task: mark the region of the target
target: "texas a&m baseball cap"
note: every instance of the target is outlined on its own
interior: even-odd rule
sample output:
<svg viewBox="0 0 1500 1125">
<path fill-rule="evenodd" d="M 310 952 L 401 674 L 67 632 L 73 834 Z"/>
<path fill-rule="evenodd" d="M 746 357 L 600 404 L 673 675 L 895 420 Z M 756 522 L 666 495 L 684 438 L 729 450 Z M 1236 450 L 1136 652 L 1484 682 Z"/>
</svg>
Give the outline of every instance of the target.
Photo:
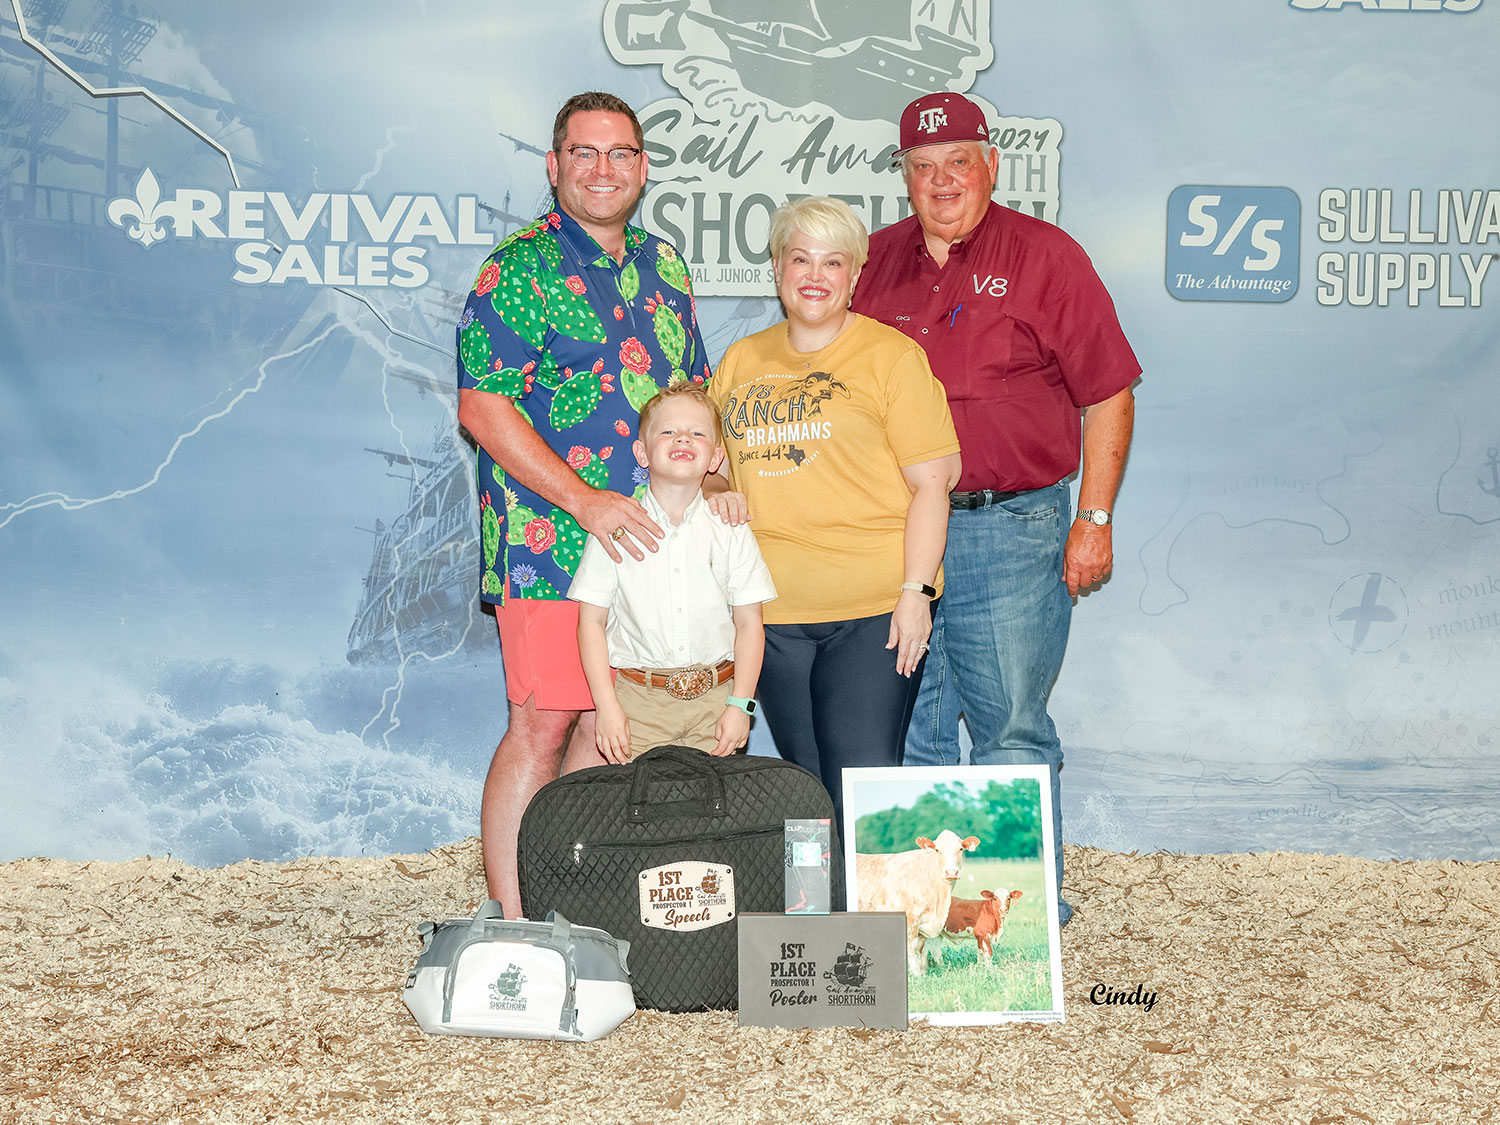
<svg viewBox="0 0 1500 1125">
<path fill-rule="evenodd" d="M 989 142 L 989 133 L 984 114 L 978 105 L 961 95 L 953 92 L 941 92 L 923 96 L 911 102 L 901 114 L 899 138 L 900 146 L 893 156 L 898 159 L 911 149 L 928 145 L 970 141 Z"/>
</svg>

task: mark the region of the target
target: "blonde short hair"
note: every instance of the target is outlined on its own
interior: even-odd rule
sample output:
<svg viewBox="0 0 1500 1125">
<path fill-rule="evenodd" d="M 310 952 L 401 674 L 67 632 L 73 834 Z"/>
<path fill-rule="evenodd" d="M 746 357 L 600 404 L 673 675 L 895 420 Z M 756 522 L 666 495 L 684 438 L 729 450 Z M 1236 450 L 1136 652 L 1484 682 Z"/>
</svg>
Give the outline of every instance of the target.
<svg viewBox="0 0 1500 1125">
<path fill-rule="evenodd" d="M 773 260 L 779 260 L 793 234 L 798 232 L 824 243 L 849 256 L 852 271 L 860 270 L 868 257 L 869 235 L 863 223 L 847 203 L 827 196 L 811 196 L 789 201 L 777 209 L 770 221 L 769 248 Z"/>
<path fill-rule="evenodd" d="M 689 379 L 673 382 L 661 389 L 640 408 L 638 435 L 643 442 L 648 435 L 650 423 L 659 409 L 666 401 L 676 398 L 686 398 L 702 406 L 710 416 L 712 434 L 715 446 L 722 446 L 724 442 L 722 423 L 718 409 L 704 386 Z"/>
</svg>

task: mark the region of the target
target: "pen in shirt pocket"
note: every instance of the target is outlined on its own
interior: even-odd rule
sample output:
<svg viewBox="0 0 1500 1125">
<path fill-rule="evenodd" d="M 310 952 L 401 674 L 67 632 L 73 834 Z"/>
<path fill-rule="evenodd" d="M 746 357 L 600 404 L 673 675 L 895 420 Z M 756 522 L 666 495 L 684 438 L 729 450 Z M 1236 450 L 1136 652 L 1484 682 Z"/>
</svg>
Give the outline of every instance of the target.
<svg viewBox="0 0 1500 1125">
<path fill-rule="evenodd" d="M 953 327 L 957 316 L 963 307 L 961 302 L 949 311 L 949 328 Z"/>
</svg>

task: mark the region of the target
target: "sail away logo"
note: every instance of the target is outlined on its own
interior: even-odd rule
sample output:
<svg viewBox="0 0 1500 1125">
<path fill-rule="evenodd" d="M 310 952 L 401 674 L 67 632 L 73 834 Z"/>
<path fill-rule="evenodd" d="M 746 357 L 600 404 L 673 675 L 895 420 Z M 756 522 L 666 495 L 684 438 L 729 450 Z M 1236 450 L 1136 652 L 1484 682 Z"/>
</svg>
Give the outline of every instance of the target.
<svg viewBox="0 0 1500 1125">
<path fill-rule="evenodd" d="M 968 89 L 977 74 L 992 64 L 989 0 L 868 0 L 861 4 L 828 0 L 611 0 L 605 11 L 605 36 L 612 54 L 622 62 L 662 64 L 663 78 L 696 104 L 763 99 L 771 113 L 820 105 L 849 120 L 894 122 L 906 104 L 924 94 L 943 89 Z"/>
<path fill-rule="evenodd" d="M 530 1003 L 521 993 L 528 976 L 513 961 L 488 987 L 490 995 L 489 1009 L 500 1011 L 525 1011 Z"/>
<path fill-rule="evenodd" d="M 474 196 L 457 196 L 451 217 L 435 195 L 397 194 L 381 203 L 367 194 L 316 192 L 296 203 L 283 192 L 235 189 L 222 193 L 211 189 L 179 188 L 167 197 L 149 166 L 137 180 L 134 196 L 112 199 L 105 212 L 110 221 L 147 249 L 166 239 L 202 238 L 235 242 L 233 281 L 249 285 L 301 282 L 316 286 L 337 286 L 417 288 L 427 283 L 430 274 L 423 260 L 430 245 L 494 246 L 494 234 L 478 229 L 478 201 Z"/>
<path fill-rule="evenodd" d="M 607 0 L 603 20 L 604 39 L 615 60 L 628 65 L 656 66 L 682 97 L 660 100 L 640 110 L 651 182 L 641 209 L 644 225 L 684 247 L 698 295 L 770 296 L 774 291 L 766 246 L 770 213 L 787 198 L 826 192 L 847 200 L 873 232 L 910 214 L 904 183 L 893 163 L 901 111 L 914 98 L 940 90 L 964 91 L 994 62 L 989 0 L 870 0 L 858 5 L 836 0 Z M 1006 117 L 977 96 L 1001 159 L 995 200 L 1053 222 L 1057 219 L 1061 127 L 1056 120 Z"/>
</svg>

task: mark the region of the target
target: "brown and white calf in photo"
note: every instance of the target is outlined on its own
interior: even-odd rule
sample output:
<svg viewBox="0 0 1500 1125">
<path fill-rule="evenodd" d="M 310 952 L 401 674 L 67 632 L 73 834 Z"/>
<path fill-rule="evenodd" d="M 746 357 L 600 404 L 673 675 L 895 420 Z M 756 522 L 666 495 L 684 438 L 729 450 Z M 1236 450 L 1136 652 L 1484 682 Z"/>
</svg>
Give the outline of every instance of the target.
<svg viewBox="0 0 1500 1125">
<path fill-rule="evenodd" d="M 956 940 L 972 936 L 977 942 L 979 960 L 987 965 L 992 961 L 994 943 L 1001 937 L 1006 916 L 1015 899 L 1020 898 L 1023 892 L 1016 890 L 1006 893 L 1003 889 L 998 893 L 983 889 L 979 900 L 952 897 L 942 937 Z"/>
</svg>

